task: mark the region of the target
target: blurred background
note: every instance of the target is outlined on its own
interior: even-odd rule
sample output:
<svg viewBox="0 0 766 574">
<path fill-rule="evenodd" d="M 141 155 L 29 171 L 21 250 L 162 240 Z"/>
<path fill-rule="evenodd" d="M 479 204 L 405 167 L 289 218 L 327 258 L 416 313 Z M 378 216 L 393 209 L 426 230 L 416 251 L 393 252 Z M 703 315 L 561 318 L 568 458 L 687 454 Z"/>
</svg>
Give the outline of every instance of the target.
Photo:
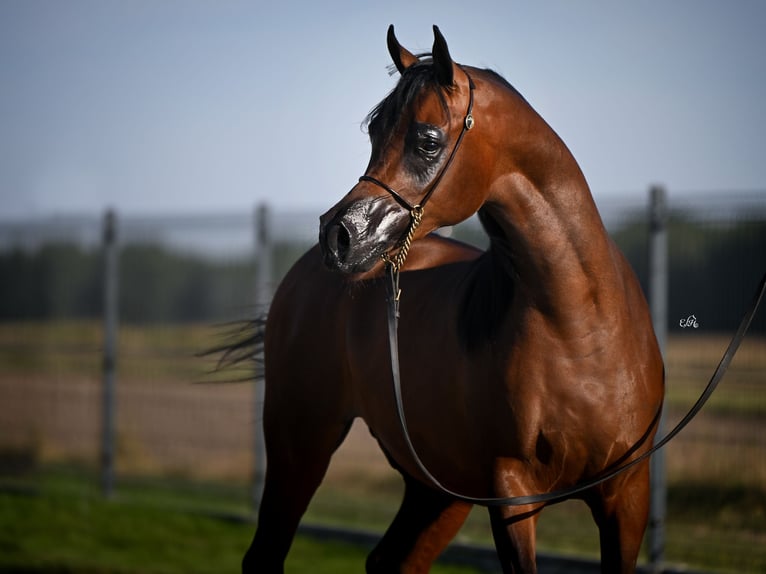
<svg viewBox="0 0 766 574">
<path fill-rule="evenodd" d="M 366 114 L 394 85 L 385 44 L 385 27 L 394 22 L 400 42 L 414 51 L 430 50 L 433 23 L 440 25 L 456 61 L 495 69 L 513 83 L 569 145 L 587 176 L 604 220 L 648 290 L 649 186 L 660 183 L 668 192 L 668 426 L 692 405 L 720 358 L 766 267 L 766 168 L 762 135 L 766 130 L 766 43 L 760 30 L 766 9 L 760 2 L 650 2 L 628 7 L 598 2 L 470 2 L 308 3 L 212 2 L 6 1 L 0 3 L 0 503 L 0 572 L 235 572 L 253 531 L 253 480 L 261 466 L 256 458 L 257 398 L 252 383 L 224 383 L 201 352 L 227 339 L 227 322 L 254 316 L 292 262 L 316 240 L 319 215 L 337 201 L 364 170 L 370 148 L 361 126 Z M 666 562 L 706 572 L 766 572 L 766 315 L 761 311 L 722 385 L 698 419 L 667 447 Z M 306 523 L 378 534 L 391 522 L 402 487 L 362 425 L 355 425 L 307 514 Z M 590 559 L 597 557 L 597 532 L 583 506 L 567 503 L 548 509 L 540 522 L 541 553 Z M 306 536 L 297 539 L 290 571 L 361 572 L 365 548 Z M 491 544 L 484 512 L 477 508 L 458 538 L 461 543 Z M 449 232 L 480 246 L 485 240 L 476 221 L 471 220 Z M 268 209 L 268 249 L 257 242 L 260 208 Z M 114 213 L 114 242 L 108 241 L 106 211 Z M 480 567 L 444 565 L 442 571 L 476 572 Z M 111 402 L 104 385 L 110 377 L 115 385 Z M 111 288 L 114 317 L 105 318 Z"/>
</svg>

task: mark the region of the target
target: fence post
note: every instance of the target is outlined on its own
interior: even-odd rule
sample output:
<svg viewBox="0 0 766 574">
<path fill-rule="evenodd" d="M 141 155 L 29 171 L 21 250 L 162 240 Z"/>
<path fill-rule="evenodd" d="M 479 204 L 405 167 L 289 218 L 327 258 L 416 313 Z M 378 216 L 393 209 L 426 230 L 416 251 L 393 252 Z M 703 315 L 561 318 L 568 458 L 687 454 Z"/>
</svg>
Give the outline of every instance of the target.
<svg viewBox="0 0 766 574">
<path fill-rule="evenodd" d="M 104 271 L 103 280 L 103 332 L 104 340 L 102 374 L 102 433 L 101 456 L 101 484 L 104 497 L 111 497 L 114 489 L 115 461 L 115 431 L 116 395 L 115 391 L 117 350 L 118 310 L 118 282 L 119 278 L 117 236 L 117 217 L 114 211 L 110 209 L 105 213 L 103 232 Z"/>
<path fill-rule="evenodd" d="M 661 352 L 664 358 L 667 341 L 668 309 L 668 257 L 667 226 L 668 216 L 666 190 L 661 186 L 651 186 L 650 191 L 649 219 L 650 223 L 649 250 L 649 297 L 653 326 Z M 654 454 L 651 460 L 651 498 L 648 536 L 650 569 L 653 574 L 662 573 L 664 558 L 665 538 L 666 502 L 667 497 L 665 452 L 662 448 Z M 665 416 L 664 411 L 660 418 L 656 439 L 661 439 L 664 433 L 664 424 Z"/>
<path fill-rule="evenodd" d="M 272 299 L 273 271 L 270 212 L 267 204 L 261 204 L 256 207 L 255 218 L 255 247 L 256 269 L 255 300 L 257 313 L 265 313 Z M 263 408 L 265 392 L 265 382 L 263 370 L 263 356 L 261 352 L 261 356 L 256 357 L 258 366 L 254 386 L 254 416 L 253 455 L 254 461 L 252 493 L 252 500 L 253 510 L 256 515 L 260 506 L 264 486 L 267 460 L 263 430 Z"/>
</svg>

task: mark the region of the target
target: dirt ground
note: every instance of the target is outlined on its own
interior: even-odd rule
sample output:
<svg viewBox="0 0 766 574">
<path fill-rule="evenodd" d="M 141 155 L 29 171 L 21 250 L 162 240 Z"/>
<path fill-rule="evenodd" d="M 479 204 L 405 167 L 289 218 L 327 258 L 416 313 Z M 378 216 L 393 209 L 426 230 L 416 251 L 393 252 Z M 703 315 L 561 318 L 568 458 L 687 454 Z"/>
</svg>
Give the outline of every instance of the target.
<svg viewBox="0 0 766 574">
<path fill-rule="evenodd" d="M 209 479 L 247 480 L 253 470 L 254 394 L 252 385 L 245 383 L 221 384 L 199 384 L 169 381 L 165 378 L 153 382 L 145 379 L 119 380 L 117 396 L 117 473 L 163 475 Z M 99 459 L 102 422 L 100 381 L 80 376 L 0 375 L 0 451 L 27 452 L 29 460 L 40 462 L 74 460 L 96 465 Z M 738 479 L 757 485 L 766 484 L 766 420 L 761 417 L 709 413 L 704 411 L 666 448 L 670 480 L 694 478 L 700 480 Z M 363 475 L 379 478 L 394 474 L 364 423 L 357 421 L 331 464 L 328 480 Z M 667 418 L 667 425 L 672 424 L 682 413 L 673 411 Z"/>
<path fill-rule="evenodd" d="M 117 396 L 117 472 L 144 474 L 167 474 L 205 479 L 226 479 L 247 480 L 253 469 L 254 398 L 253 387 L 246 383 L 219 384 L 170 383 L 165 380 L 156 383 L 128 380 L 119 382 Z M 101 412 L 102 395 L 99 381 L 78 377 L 0 376 L 0 449 L 29 451 L 37 461 L 75 460 L 95 464 L 99 458 L 102 425 Z M 393 472 L 364 424 L 358 420 L 333 461 L 329 477 L 341 477 L 363 471 L 378 475 Z"/>
</svg>

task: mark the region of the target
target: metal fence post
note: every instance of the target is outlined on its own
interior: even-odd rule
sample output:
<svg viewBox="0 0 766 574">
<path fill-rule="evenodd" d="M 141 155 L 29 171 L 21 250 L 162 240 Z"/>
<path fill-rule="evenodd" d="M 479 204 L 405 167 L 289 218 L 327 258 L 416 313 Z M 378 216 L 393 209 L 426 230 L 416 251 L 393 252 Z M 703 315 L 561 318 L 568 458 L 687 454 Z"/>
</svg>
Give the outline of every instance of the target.
<svg viewBox="0 0 766 574">
<path fill-rule="evenodd" d="M 650 190 L 649 218 L 650 222 L 649 249 L 649 298 L 654 329 L 660 349 L 664 358 L 667 341 L 668 310 L 668 258 L 667 225 L 668 216 L 666 190 L 661 186 L 652 186 Z M 650 569 L 653 574 L 662 573 L 664 559 L 665 541 L 666 502 L 667 496 L 665 451 L 661 449 L 652 456 L 651 463 L 651 498 L 648 536 Z M 663 435 L 665 415 L 663 411 L 656 438 L 661 439 Z"/>
<path fill-rule="evenodd" d="M 256 209 L 255 216 L 255 245 L 256 269 L 255 300 L 257 313 L 266 313 L 272 296 L 273 270 L 270 212 L 268 206 L 261 203 Z M 257 514 L 261 502 L 265 480 L 266 468 L 266 451 L 263 430 L 263 410 L 265 391 L 265 383 L 263 369 L 263 354 L 257 358 L 258 370 L 254 386 L 254 434 L 253 438 L 254 470 L 253 474 L 252 495 L 253 511 Z"/>
<path fill-rule="evenodd" d="M 104 265 L 103 286 L 103 320 L 104 340 L 102 374 L 102 433 L 101 456 L 101 485 L 104 496 L 111 497 L 114 490 L 115 462 L 115 434 L 116 395 L 115 391 L 117 350 L 118 310 L 118 282 L 119 278 L 117 238 L 117 217 L 114 211 L 108 210 L 104 217 L 103 240 Z"/>
</svg>

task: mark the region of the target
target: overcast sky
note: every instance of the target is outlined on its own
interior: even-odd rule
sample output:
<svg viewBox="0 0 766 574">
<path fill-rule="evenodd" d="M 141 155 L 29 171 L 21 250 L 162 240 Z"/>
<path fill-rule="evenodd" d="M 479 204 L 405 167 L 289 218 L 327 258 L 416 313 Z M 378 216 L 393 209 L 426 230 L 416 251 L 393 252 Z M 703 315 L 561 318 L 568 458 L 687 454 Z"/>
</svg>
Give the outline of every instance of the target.
<svg viewBox="0 0 766 574">
<path fill-rule="evenodd" d="M 251 210 L 255 203 L 266 200 L 278 208 L 326 209 L 338 200 L 355 182 L 366 166 L 370 145 L 360 126 L 367 113 L 397 81 L 387 73 L 386 27 L 393 22 L 401 42 L 415 52 L 431 49 L 433 23 L 440 25 L 456 62 L 496 69 L 522 93 L 563 138 L 578 159 L 597 199 L 618 194 L 645 194 L 649 184 L 663 183 L 672 191 L 766 190 L 766 1 L 674 0 L 632 2 L 578 1 L 389 0 L 375 3 L 356 0 L 289 1 L 101 0 L 0 0 L 0 219 L 42 215 L 100 213 L 107 205 L 131 214 Z"/>
</svg>

